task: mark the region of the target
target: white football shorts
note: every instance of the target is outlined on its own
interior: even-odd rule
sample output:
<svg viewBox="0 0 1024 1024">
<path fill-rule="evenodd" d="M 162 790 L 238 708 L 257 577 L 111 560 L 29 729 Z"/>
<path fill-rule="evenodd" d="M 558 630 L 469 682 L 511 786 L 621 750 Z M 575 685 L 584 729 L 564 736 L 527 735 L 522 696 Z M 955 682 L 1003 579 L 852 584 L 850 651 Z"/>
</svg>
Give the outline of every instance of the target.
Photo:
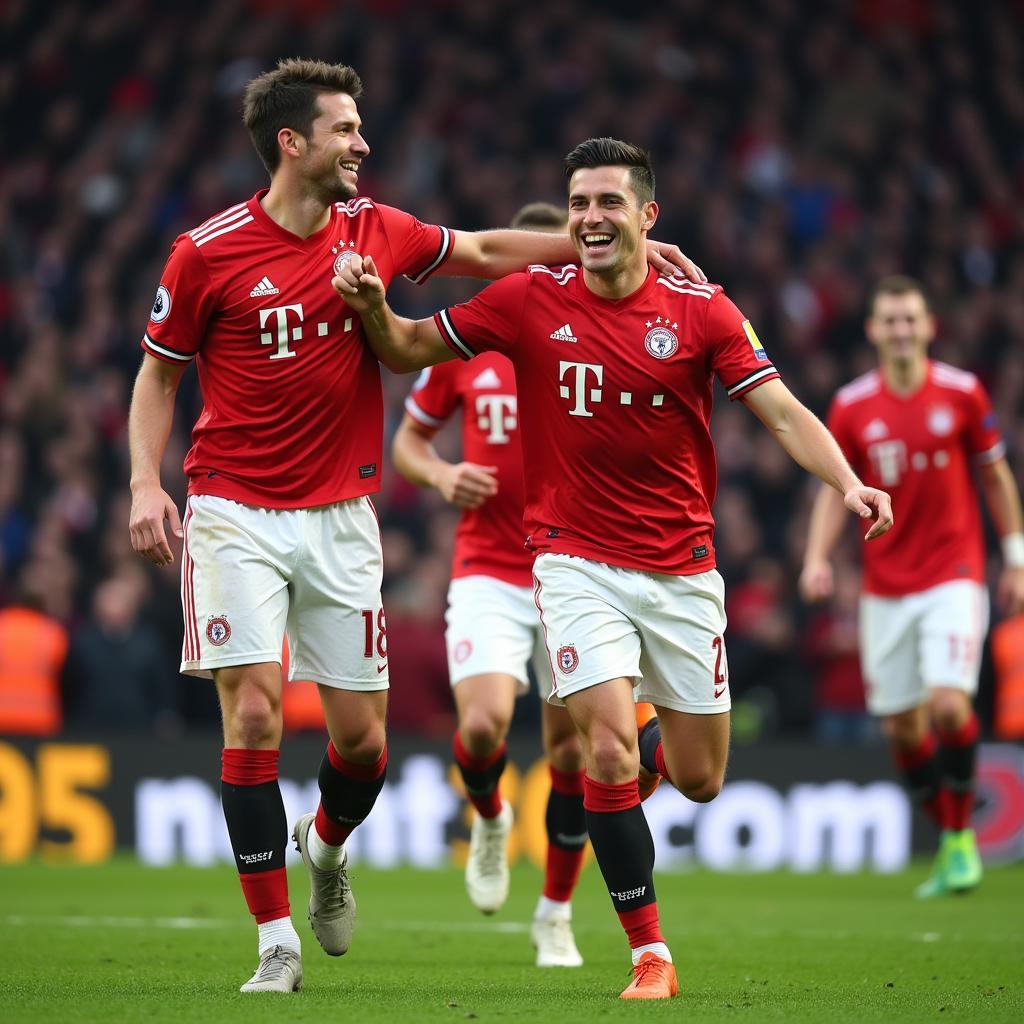
<svg viewBox="0 0 1024 1024">
<path fill-rule="evenodd" d="M 529 690 L 528 665 L 533 665 L 540 696 L 546 700 L 551 692 L 551 670 L 532 588 L 518 586 L 489 576 L 474 575 L 452 579 L 448 593 L 446 641 L 450 681 L 452 686 L 471 676 L 497 673 L 514 676 L 519 682 L 518 692 L 521 696 Z"/>
<path fill-rule="evenodd" d="M 989 620 L 989 601 L 987 589 L 974 580 L 953 580 L 923 591 L 896 598 L 888 598 L 867 594 L 861 597 L 859 623 L 862 670 L 866 684 L 867 707 L 874 715 L 890 715 L 909 710 L 924 703 L 931 687 L 947 687 L 962 690 L 971 695 L 976 692 L 984 642 Z"/>
<path fill-rule="evenodd" d="M 724 580 L 715 569 L 697 575 L 670 575 L 623 568 L 564 554 L 541 554 L 534 563 L 535 592 L 555 680 L 551 703 L 561 704 L 568 695 L 620 676 L 634 679 L 634 699 L 690 714 L 718 714 L 731 710 L 725 642 Z"/>
<path fill-rule="evenodd" d="M 213 668 L 281 661 L 283 638 L 287 631 L 290 650 L 289 677 L 352 690 L 387 690 L 388 678 L 385 620 L 381 601 L 382 559 L 377 517 L 368 497 L 307 509 L 270 509 L 246 505 L 215 496 L 195 495 L 189 497 L 185 518 L 181 589 L 185 625 L 181 673 L 211 678 Z"/>
</svg>

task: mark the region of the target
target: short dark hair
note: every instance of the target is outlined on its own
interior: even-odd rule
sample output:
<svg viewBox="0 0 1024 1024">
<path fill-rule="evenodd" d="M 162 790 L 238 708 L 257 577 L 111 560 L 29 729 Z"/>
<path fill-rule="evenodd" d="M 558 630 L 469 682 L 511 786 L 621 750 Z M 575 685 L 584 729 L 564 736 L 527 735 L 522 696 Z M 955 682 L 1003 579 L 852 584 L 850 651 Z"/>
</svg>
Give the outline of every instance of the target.
<svg viewBox="0 0 1024 1024">
<path fill-rule="evenodd" d="M 243 101 L 243 122 L 265 167 L 272 175 L 280 164 L 281 156 L 276 137 L 282 128 L 291 128 L 307 138 L 311 132 L 313 122 L 320 113 L 317 102 L 319 95 L 333 93 L 345 93 L 358 100 L 362 93 L 362 82 L 356 71 L 349 66 L 302 58 L 280 59 L 276 68 L 259 76 L 248 83 Z"/>
<path fill-rule="evenodd" d="M 879 280 L 870 292 L 868 307 L 868 316 L 873 315 L 878 298 L 884 295 L 896 295 L 919 294 L 924 302 L 926 309 L 931 309 L 928 297 L 923 285 L 916 279 L 907 275 L 889 275 Z"/>
<path fill-rule="evenodd" d="M 641 204 L 652 201 L 655 193 L 655 177 L 649 152 L 641 147 L 611 138 L 591 138 L 578 145 L 564 158 L 567 182 L 578 169 L 611 166 L 621 166 L 629 168 L 631 185 Z"/>
<path fill-rule="evenodd" d="M 565 209 L 546 202 L 534 202 L 524 206 L 513 217 L 510 224 L 511 228 L 531 230 L 565 229 L 567 225 L 567 214 Z"/>
</svg>

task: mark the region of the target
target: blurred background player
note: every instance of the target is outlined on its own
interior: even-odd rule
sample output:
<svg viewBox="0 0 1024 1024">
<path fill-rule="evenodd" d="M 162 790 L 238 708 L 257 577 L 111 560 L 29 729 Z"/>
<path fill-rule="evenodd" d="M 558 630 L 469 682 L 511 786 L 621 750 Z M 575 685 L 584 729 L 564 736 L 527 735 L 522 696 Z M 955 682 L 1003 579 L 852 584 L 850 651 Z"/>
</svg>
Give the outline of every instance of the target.
<svg viewBox="0 0 1024 1024">
<path fill-rule="evenodd" d="M 982 879 L 982 866 L 971 825 L 979 725 L 972 706 L 989 618 L 989 603 L 985 580 L 985 539 L 977 501 L 979 487 L 1002 542 L 1004 562 L 997 598 L 1009 614 L 1024 608 L 1024 537 L 1020 499 L 987 394 L 975 375 L 927 358 L 936 329 L 922 286 L 909 277 L 891 276 L 876 285 L 865 326 L 880 366 L 837 391 L 828 424 L 853 466 L 867 482 L 891 491 L 898 527 L 865 549 L 860 619 L 860 647 L 869 711 L 883 718 L 883 728 L 910 791 L 941 830 L 940 848 L 932 876 L 916 891 L 922 898 L 974 889 Z M 843 505 L 829 488 L 821 488 L 813 506 L 800 588 L 807 601 L 831 598 L 835 589 L 830 556 L 844 527 Z"/>
<path fill-rule="evenodd" d="M 414 484 L 433 488 L 463 512 L 457 530 L 448 605 L 446 639 L 450 680 L 459 719 L 453 742 L 454 757 L 476 815 L 472 824 L 465 885 L 473 905 L 490 914 L 504 905 L 509 887 L 507 845 L 513 821 L 512 807 L 499 796 L 499 781 L 506 765 L 506 740 L 517 696 L 529 692 L 528 665 L 532 663 L 541 698 L 550 695 L 552 676 L 532 587 L 532 555 L 525 549 L 523 521 L 524 487 L 513 364 L 502 353 L 487 352 L 468 362 L 455 361 L 425 369 L 405 402 L 406 413 L 393 441 L 395 467 Z M 542 738 L 552 777 L 546 819 L 548 846 L 544 884 L 531 929 L 539 967 L 582 965 L 571 928 L 571 895 L 579 876 L 587 839 L 583 800 L 583 754 L 578 736 L 567 710 L 543 701 Z M 510 226 L 565 234 L 566 212 L 548 203 L 534 203 L 517 212 Z M 435 434 L 455 411 L 462 412 L 462 461 L 454 465 L 440 457 L 431 442 Z"/>
<path fill-rule="evenodd" d="M 579 262 L 559 267 L 534 266 L 491 285 L 467 302 L 416 322 L 394 316 L 371 258 L 356 256 L 340 270 L 334 286 L 361 315 L 370 345 L 390 369 L 402 371 L 495 350 L 506 353 L 516 369 L 523 443 L 527 546 L 534 555 L 534 592 L 552 665 L 554 702 L 565 704 L 581 736 L 585 763 L 584 794 L 587 828 L 609 894 L 631 948 L 634 980 L 620 995 L 625 999 L 666 999 L 679 993 L 676 972 L 660 924 L 653 879 L 654 843 L 640 803 L 638 767 L 667 776 L 687 797 L 706 803 L 720 792 L 728 754 L 730 700 L 725 645 L 724 581 L 715 568 L 712 513 L 717 471 L 710 427 L 712 374 L 720 379 L 731 399 L 741 398 L 799 463 L 839 490 L 848 509 L 873 522 L 869 538 L 892 526 L 888 495 L 859 481 L 826 429 L 784 386 L 748 321 L 717 285 L 683 283 L 648 271 L 643 244 L 658 215 L 650 154 L 638 147 L 605 137 L 584 141 L 567 156 L 568 228 Z M 658 711 L 639 744 L 633 693 Z"/>
</svg>

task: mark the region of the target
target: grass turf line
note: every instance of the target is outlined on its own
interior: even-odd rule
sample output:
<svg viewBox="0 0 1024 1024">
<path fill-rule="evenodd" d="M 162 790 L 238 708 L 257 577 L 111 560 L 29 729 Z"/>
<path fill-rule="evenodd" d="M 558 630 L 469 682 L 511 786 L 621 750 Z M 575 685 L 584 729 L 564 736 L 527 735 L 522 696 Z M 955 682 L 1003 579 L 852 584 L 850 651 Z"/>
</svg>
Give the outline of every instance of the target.
<svg viewBox="0 0 1024 1024">
<path fill-rule="evenodd" d="M 487 919 L 469 906 L 459 871 L 352 871 L 360 912 L 352 952 L 339 959 L 322 954 L 305 921 L 306 880 L 300 868 L 291 875 L 292 912 L 304 946 L 305 990 L 294 996 L 243 996 L 236 990 L 255 967 L 255 935 L 231 869 L 146 869 L 126 859 L 84 869 L 36 864 L 0 867 L 0 1021 L 34 1021 L 58 1012 L 62 1021 L 135 1021 L 274 1022 L 357 1015 L 359 1021 L 556 1021 L 560 1024 L 614 1020 L 683 1018 L 688 1022 L 748 1021 L 879 1022 L 977 1020 L 1024 1021 L 1024 866 L 989 871 L 981 890 L 970 896 L 920 904 L 910 896 L 926 867 L 895 876 L 716 875 L 704 872 L 659 876 L 656 881 L 665 932 L 681 975 L 681 998 L 640 1008 L 616 999 L 628 980 L 627 948 L 595 867 L 587 868 L 574 903 L 577 940 L 586 962 L 582 969 L 536 969 L 526 928 L 540 888 L 540 875 L 528 866 L 514 869 L 512 896 L 503 911 Z"/>
</svg>

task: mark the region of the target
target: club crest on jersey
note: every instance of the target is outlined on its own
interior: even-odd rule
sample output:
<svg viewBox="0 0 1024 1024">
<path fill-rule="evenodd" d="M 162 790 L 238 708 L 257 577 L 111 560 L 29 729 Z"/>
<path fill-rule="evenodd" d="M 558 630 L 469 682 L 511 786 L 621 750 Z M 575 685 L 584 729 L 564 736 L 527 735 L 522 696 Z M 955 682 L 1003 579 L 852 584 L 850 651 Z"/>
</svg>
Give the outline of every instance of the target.
<svg viewBox="0 0 1024 1024">
<path fill-rule="evenodd" d="M 658 359 L 666 359 L 673 355 L 678 349 L 678 338 L 672 330 L 663 326 L 650 329 L 645 338 L 645 347 L 652 356 Z"/>
<path fill-rule="evenodd" d="M 206 627 L 206 635 L 209 642 L 213 645 L 218 647 L 223 645 L 231 638 L 231 629 L 227 617 L 223 615 L 209 617 Z"/>
<path fill-rule="evenodd" d="M 353 250 L 346 249 L 340 252 L 336 257 L 333 264 L 333 276 L 339 275 L 345 264 L 358 254 Z"/>
<path fill-rule="evenodd" d="M 453 653 L 454 661 L 458 664 L 462 664 L 468 659 L 471 654 L 473 649 L 471 641 L 467 640 L 460 640 L 455 646 Z"/>
<path fill-rule="evenodd" d="M 169 314 L 171 307 L 171 296 L 167 287 L 162 284 L 158 287 L 151 311 L 150 320 L 155 323 L 159 323 L 165 320 Z"/>
<path fill-rule="evenodd" d="M 954 418 L 952 410 L 947 406 L 934 406 L 929 410 L 927 422 L 930 432 L 937 436 L 948 436 L 954 430 Z"/>
<path fill-rule="evenodd" d="M 556 660 L 559 667 L 564 674 L 570 674 L 575 671 L 579 664 L 579 655 L 574 645 L 571 644 L 560 647 L 556 655 Z"/>
</svg>

